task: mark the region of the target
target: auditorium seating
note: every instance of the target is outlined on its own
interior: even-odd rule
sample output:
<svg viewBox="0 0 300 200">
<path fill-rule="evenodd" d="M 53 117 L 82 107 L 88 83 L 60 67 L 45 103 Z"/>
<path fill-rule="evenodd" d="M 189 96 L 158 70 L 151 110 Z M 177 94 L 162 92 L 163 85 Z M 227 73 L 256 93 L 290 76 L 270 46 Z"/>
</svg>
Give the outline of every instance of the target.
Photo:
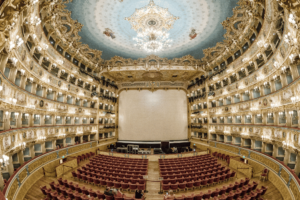
<svg viewBox="0 0 300 200">
<path fill-rule="evenodd" d="M 175 197 L 175 200 L 200 200 L 204 199 L 204 200 L 208 199 L 215 200 L 253 200 L 257 199 L 262 200 L 262 196 L 266 193 L 267 189 L 266 187 L 262 186 L 260 190 L 256 188 L 258 184 L 259 183 L 254 182 L 254 180 L 252 184 L 249 183 L 249 179 L 245 178 L 247 179 L 241 179 L 240 181 L 236 181 L 234 184 L 230 184 L 216 188 L 214 191 L 210 190 L 206 192 L 201 192 L 197 194 L 192 194 L 188 196 L 183 195 L 181 196 Z"/>
<path fill-rule="evenodd" d="M 217 184 L 228 180 L 235 177 L 235 172 L 223 166 L 217 162 L 217 160 L 209 155 L 202 155 L 200 156 L 196 156 L 183 158 L 165 159 L 160 159 L 159 162 L 160 172 L 160 176 L 163 177 L 162 183 L 162 187 L 164 191 L 171 189 L 175 191 L 180 190 L 186 190 L 204 187 Z"/>
<path fill-rule="evenodd" d="M 137 190 L 135 189 L 145 190 L 146 181 L 143 178 L 143 176 L 147 175 L 148 167 L 148 159 L 140 159 L 122 158 L 103 155 L 98 155 L 92 158 L 91 158 L 89 163 L 76 170 L 77 172 L 73 171 L 72 175 L 75 180 L 83 181 L 83 182 L 103 187 L 107 186 L 117 188 L 123 190 Z"/>
<path fill-rule="evenodd" d="M 223 160 L 227 162 L 229 165 L 230 157 L 230 156 L 225 154 L 217 153 L 219 152 L 215 152 L 211 154 L 213 155 L 213 156 L 218 158 L 219 159 Z"/>
<path fill-rule="evenodd" d="M 93 152 L 89 152 L 91 153 L 88 153 L 80 155 L 77 156 L 77 162 L 79 165 L 80 162 L 90 158 L 94 156 L 96 154 Z"/>
</svg>

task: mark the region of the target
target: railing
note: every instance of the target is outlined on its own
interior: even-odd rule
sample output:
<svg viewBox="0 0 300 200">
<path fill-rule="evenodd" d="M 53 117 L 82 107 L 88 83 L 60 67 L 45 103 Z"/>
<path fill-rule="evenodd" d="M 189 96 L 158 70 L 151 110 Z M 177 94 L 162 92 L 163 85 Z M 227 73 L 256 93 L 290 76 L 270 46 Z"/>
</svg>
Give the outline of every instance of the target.
<svg viewBox="0 0 300 200">
<path fill-rule="evenodd" d="M 210 140 L 209 142 L 210 146 L 221 150 L 230 152 L 234 154 L 243 155 L 247 154 L 246 155 L 247 159 L 253 160 L 263 166 L 268 167 L 271 172 L 272 170 L 274 174 L 279 177 L 282 181 L 295 197 L 298 200 L 300 197 L 300 181 L 296 174 L 295 174 L 294 170 L 292 170 L 282 162 L 266 154 L 254 150 L 241 147 L 235 145 L 227 144 Z"/>
<path fill-rule="evenodd" d="M 114 148 L 112 152 L 112 150 L 99 151 L 101 152 L 105 152 L 108 153 L 108 154 L 113 156 L 113 154 L 120 154 L 124 155 L 124 157 L 128 156 L 129 158 L 129 155 L 134 155 L 139 156 L 139 155 L 143 157 L 143 156 L 156 155 L 160 155 L 161 158 L 164 158 L 165 156 L 166 155 L 178 155 L 178 157 L 182 157 L 182 154 L 186 154 L 193 153 L 194 157 L 196 155 L 198 155 L 198 153 L 202 153 L 204 152 L 208 154 L 208 151 L 206 150 L 198 150 L 200 149 L 196 150 L 196 149 L 192 151 L 187 152 L 175 153 L 169 153 L 167 154 L 165 153 L 155 154 L 151 152 L 150 154 L 141 154 L 131 153 L 127 153 L 117 152 L 116 148 L 115 150 Z M 146 148 L 141 148 L 144 149 L 148 149 Z"/>
<path fill-rule="evenodd" d="M 48 152 L 47 152 L 32 159 L 26 162 L 14 172 L 12 176 L 9 179 L 4 188 L 3 193 L 7 199 L 10 189 L 12 188 L 17 190 L 13 192 L 15 194 L 19 193 L 17 191 L 20 187 L 22 183 L 22 181 L 32 173 L 36 171 L 38 167 L 35 168 L 30 171 L 30 166 L 40 159 L 46 158 L 54 153 L 58 154 L 50 160 L 46 159 L 47 160 L 43 163 L 41 164 L 45 164 L 53 161 L 60 158 L 59 153 L 62 151 L 66 151 L 67 156 L 68 154 L 68 150 L 70 150 L 75 147 L 85 145 L 90 144 L 89 146 L 90 148 L 93 147 L 93 143 L 95 143 L 97 146 L 97 143 L 96 142 L 86 142 L 88 143 L 84 143 L 70 146 L 55 150 Z M 16 188 L 13 186 L 12 186 L 15 182 L 17 179 L 18 187 Z M 22 177 L 24 174 L 21 175 L 24 171 L 25 173 L 25 177 Z M 73 152 L 71 153 L 75 153 L 77 152 Z M 19 180 L 22 178 L 23 180 Z"/>
</svg>

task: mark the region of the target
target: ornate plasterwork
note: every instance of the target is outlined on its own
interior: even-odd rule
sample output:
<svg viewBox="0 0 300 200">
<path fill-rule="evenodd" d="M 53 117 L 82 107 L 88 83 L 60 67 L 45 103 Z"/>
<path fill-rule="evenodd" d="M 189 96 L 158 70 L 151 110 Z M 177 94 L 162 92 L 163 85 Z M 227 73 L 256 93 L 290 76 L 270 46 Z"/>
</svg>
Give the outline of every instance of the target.
<svg viewBox="0 0 300 200">
<path fill-rule="evenodd" d="M 138 32 L 140 31 L 144 31 L 149 28 L 154 28 L 154 29 L 159 31 L 170 30 L 175 22 L 180 17 L 176 17 L 171 14 L 168 10 L 169 9 L 162 8 L 156 5 L 155 4 L 153 0 L 150 0 L 149 4 L 146 6 L 142 8 L 136 9 L 134 13 L 129 17 L 125 18 L 125 20 L 129 21 L 133 29 Z"/>
<path fill-rule="evenodd" d="M 202 75 L 205 73 L 202 68 L 199 67 L 199 60 L 194 59 L 192 56 L 186 56 L 182 58 L 178 59 L 169 60 L 165 58 L 160 58 L 154 55 L 152 55 L 145 58 L 141 58 L 137 60 L 126 59 L 116 56 L 112 60 L 106 61 L 105 65 L 108 67 L 100 73 L 107 77 L 109 77 L 118 82 L 148 81 L 189 81 L 194 77 Z"/>
<path fill-rule="evenodd" d="M 210 48 L 203 50 L 205 57 L 201 59 L 207 70 L 208 70 L 222 63 L 229 56 L 233 55 L 237 50 L 241 49 L 245 42 L 244 38 L 249 36 L 249 31 L 252 27 L 257 21 L 262 23 L 263 19 L 260 15 L 261 7 L 264 7 L 264 4 L 262 0 L 254 1 L 251 2 L 247 0 L 240 0 L 237 7 L 233 9 L 233 13 L 234 13 L 232 17 L 226 19 L 222 24 L 224 28 L 227 32 L 224 34 L 225 40 L 222 42 L 218 42 L 215 47 Z"/>
<path fill-rule="evenodd" d="M 44 25 L 48 28 L 48 32 L 51 33 L 52 38 L 59 41 L 59 45 L 65 50 L 79 61 L 87 63 L 94 63 L 88 67 L 93 69 L 97 68 L 103 61 L 101 57 L 102 52 L 98 50 L 89 48 L 88 44 L 82 44 L 80 41 L 81 38 L 78 33 L 82 28 L 84 26 L 77 21 L 71 18 L 71 12 L 66 9 L 66 4 L 73 0 L 64 1 L 57 0 L 54 4 L 48 1 L 44 1 L 40 8 L 41 12 L 44 17 L 42 20 Z"/>
</svg>

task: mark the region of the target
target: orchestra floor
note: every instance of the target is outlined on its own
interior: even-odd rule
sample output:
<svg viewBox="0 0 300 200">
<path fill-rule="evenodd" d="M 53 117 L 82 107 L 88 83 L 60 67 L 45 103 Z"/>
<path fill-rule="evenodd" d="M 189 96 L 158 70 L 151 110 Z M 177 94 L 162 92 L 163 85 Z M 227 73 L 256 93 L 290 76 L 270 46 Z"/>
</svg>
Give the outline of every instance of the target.
<svg viewBox="0 0 300 200">
<path fill-rule="evenodd" d="M 157 161 L 149 161 L 148 174 L 148 180 L 146 190 L 149 192 L 145 194 L 148 200 L 163 200 L 164 194 L 157 194 L 160 190 L 160 183 L 158 182 L 159 174 L 159 167 Z M 49 189 L 50 187 L 49 183 L 53 181 L 57 182 L 57 177 L 43 177 L 32 186 L 28 191 L 25 197 L 25 200 L 40 200 L 44 198 L 44 196 L 39 187 L 46 185 Z M 263 182 L 259 180 L 259 177 L 255 177 L 250 180 L 251 183 L 254 180 L 259 182 L 258 189 L 263 185 L 269 188 L 266 193 L 263 197 L 263 199 L 273 200 L 284 200 L 281 194 L 275 187 L 271 182 L 267 181 Z M 233 183 L 237 180 L 235 179 L 224 183 L 200 189 L 191 190 L 187 191 L 183 191 L 175 193 L 175 196 L 179 196 L 183 195 L 187 196 L 193 193 L 196 194 L 200 192 L 200 191 L 204 193 L 208 190 L 214 190 L 224 185 L 228 185 L 229 183 Z M 71 172 L 68 173 L 62 178 L 77 183 L 82 186 L 89 188 L 91 188 L 96 191 L 99 190 L 103 193 L 105 188 L 88 184 L 81 181 L 75 180 L 72 177 Z M 134 192 L 129 192 L 125 191 L 126 196 L 134 197 Z M 245 177 L 244 175 L 238 172 L 237 174 L 238 180 Z M 80 166 L 87 164 L 90 161 L 81 162 Z M 217 161 L 225 165 L 227 164 L 221 161 Z"/>
</svg>

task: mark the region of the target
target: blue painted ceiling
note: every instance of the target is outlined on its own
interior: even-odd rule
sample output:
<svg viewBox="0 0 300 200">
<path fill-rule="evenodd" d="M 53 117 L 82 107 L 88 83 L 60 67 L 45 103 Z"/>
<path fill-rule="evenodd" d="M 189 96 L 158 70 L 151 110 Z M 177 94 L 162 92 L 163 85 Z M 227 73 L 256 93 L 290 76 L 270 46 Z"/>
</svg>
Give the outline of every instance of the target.
<svg viewBox="0 0 300 200">
<path fill-rule="evenodd" d="M 102 58 L 108 60 L 115 56 L 134 59 L 146 57 L 149 53 L 143 51 L 134 46 L 133 38 L 138 34 L 131 28 L 130 22 L 125 20 L 125 17 L 129 17 L 134 13 L 136 8 L 140 8 L 148 5 L 149 0 L 123 0 L 123 3 L 118 0 L 75 0 L 67 4 L 67 9 L 72 12 L 72 19 L 77 20 L 84 25 L 79 35 L 82 37 L 81 42 L 88 45 L 93 49 L 97 49 L 103 51 Z M 232 9 L 237 6 L 238 0 L 154 0 L 154 3 L 164 8 L 168 8 L 171 14 L 181 18 L 175 21 L 173 29 L 169 31 L 171 40 L 173 39 L 172 47 L 154 54 L 161 57 L 170 59 L 187 55 L 191 55 L 198 59 L 203 58 L 203 49 L 215 46 L 217 42 L 223 41 L 223 35 L 226 31 L 220 23 L 233 15 Z M 115 40 L 103 34 L 106 28 L 110 29 L 114 32 Z M 189 36 L 192 28 L 196 29 L 197 35 L 196 39 L 191 40 Z"/>
</svg>

